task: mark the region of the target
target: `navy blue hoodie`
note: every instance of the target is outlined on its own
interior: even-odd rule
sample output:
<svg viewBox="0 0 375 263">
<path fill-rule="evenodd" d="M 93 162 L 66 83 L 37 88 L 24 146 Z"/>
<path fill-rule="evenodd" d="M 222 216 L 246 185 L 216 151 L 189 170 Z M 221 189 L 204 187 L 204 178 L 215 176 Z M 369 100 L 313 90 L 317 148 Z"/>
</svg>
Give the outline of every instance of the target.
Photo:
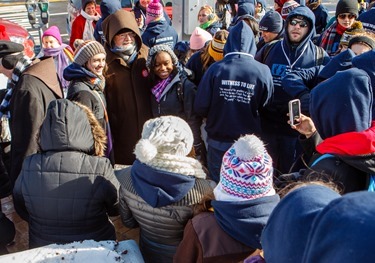
<svg viewBox="0 0 375 263">
<path fill-rule="evenodd" d="M 315 45 L 311 40 L 315 33 L 314 22 L 315 24 L 315 17 L 311 10 L 305 6 L 299 6 L 290 12 L 286 20 L 285 32 L 284 39 L 276 43 L 270 50 L 268 55 L 263 62 L 263 54 L 265 51 L 265 47 L 258 52 L 255 58 L 268 66 L 271 70 L 275 89 L 274 100 L 261 114 L 262 118 L 262 129 L 268 133 L 276 133 L 289 136 L 297 136 L 296 130 L 291 129 L 288 123 L 287 124 L 288 101 L 294 98 L 284 91 L 284 89 L 281 82 L 283 77 L 293 69 L 297 70 L 299 69 L 312 67 L 316 65 L 317 49 Z M 297 46 L 293 46 L 289 39 L 289 36 L 287 32 L 288 25 L 288 21 L 296 16 L 302 16 L 308 20 L 312 26 L 310 26 L 308 34 Z M 327 64 L 329 60 L 329 56 L 324 52 L 324 58 L 323 65 Z"/>
<path fill-rule="evenodd" d="M 101 5 L 100 3 L 101 16 L 102 16 L 97 22 L 95 26 L 94 33 L 94 37 L 97 42 L 104 44 L 105 42 L 105 36 L 103 35 L 102 22 L 103 20 L 111 14 L 115 13 L 116 11 L 121 9 L 121 2 L 118 0 L 102 0 Z"/>
<path fill-rule="evenodd" d="M 375 50 L 371 50 L 355 57 L 352 61 L 353 66 L 363 70 L 370 76 L 371 80 L 372 88 L 375 89 Z"/>
<path fill-rule="evenodd" d="M 364 28 L 374 33 L 375 33 L 375 7 L 374 5 L 371 9 L 363 13 L 359 16 L 358 20 L 361 21 Z"/>
<path fill-rule="evenodd" d="M 200 116 L 207 117 L 206 126 L 206 130 L 208 134 L 208 138 L 221 142 L 225 142 L 232 143 L 242 135 L 252 133 L 260 135 L 261 133 L 259 109 L 265 106 L 271 99 L 273 92 L 272 76 L 268 67 L 254 60 L 256 49 L 253 32 L 245 22 L 241 21 L 231 30 L 224 48 L 224 56 L 223 60 L 216 62 L 210 66 L 204 75 L 199 85 L 194 105 L 194 109 Z"/>
<path fill-rule="evenodd" d="M 178 35 L 175 29 L 170 25 L 168 23 L 165 19 L 161 19 L 161 20 L 150 22 L 147 26 L 144 32 L 141 37 L 142 37 L 142 42 L 151 49 L 154 45 L 165 44 L 170 46 L 173 51 L 174 47 L 178 41 Z"/>
</svg>

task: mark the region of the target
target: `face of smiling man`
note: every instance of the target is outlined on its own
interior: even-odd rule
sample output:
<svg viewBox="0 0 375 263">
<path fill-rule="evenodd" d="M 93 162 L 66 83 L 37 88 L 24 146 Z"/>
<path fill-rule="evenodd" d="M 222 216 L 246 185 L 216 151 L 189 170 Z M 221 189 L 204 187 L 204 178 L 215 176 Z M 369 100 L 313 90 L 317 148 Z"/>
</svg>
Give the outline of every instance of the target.
<svg viewBox="0 0 375 263">
<path fill-rule="evenodd" d="M 294 17 L 290 19 L 289 18 L 288 23 L 287 30 L 289 38 L 289 40 L 293 43 L 297 44 L 301 42 L 308 33 L 309 31 L 309 23 L 307 20 L 302 17 Z"/>
</svg>

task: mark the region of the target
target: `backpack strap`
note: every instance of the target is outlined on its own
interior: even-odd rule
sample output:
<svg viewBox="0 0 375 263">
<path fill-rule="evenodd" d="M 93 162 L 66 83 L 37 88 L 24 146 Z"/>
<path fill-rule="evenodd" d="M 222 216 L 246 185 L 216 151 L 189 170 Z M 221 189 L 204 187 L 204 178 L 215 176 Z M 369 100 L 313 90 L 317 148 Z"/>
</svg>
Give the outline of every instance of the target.
<svg viewBox="0 0 375 263">
<path fill-rule="evenodd" d="M 324 159 L 329 158 L 334 158 L 335 156 L 331 154 L 324 154 L 322 155 L 315 160 L 311 165 L 310 167 L 313 167 L 314 166 L 319 162 Z"/>
<path fill-rule="evenodd" d="M 266 63 L 265 62 L 271 50 L 275 45 L 278 42 L 282 40 L 283 39 L 276 39 L 278 40 L 274 40 L 268 43 L 264 46 L 264 49 L 262 59 L 262 63 Z"/>
<path fill-rule="evenodd" d="M 316 66 L 322 65 L 324 61 L 324 49 L 322 47 L 316 46 L 315 45 L 316 49 Z"/>
</svg>

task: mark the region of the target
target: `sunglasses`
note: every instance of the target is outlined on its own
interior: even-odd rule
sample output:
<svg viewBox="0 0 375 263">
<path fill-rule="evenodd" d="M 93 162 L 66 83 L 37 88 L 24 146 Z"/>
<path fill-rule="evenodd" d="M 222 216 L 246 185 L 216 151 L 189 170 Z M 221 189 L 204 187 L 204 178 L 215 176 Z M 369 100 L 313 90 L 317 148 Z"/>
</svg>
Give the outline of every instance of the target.
<svg viewBox="0 0 375 263">
<path fill-rule="evenodd" d="M 289 21 L 289 24 L 293 26 L 297 26 L 295 25 L 299 24 L 301 28 L 308 27 L 308 22 L 303 20 L 301 21 L 293 19 L 294 20 Z"/>
<path fill-rule="evenodd" d="M 356 18 L 356 15 L 352 14 L 348 14 L 342 13 L 344 14 L 340 14 L 337 16 L 341 19 L 345 19 L 347 16 L 349 19 L 353 19 Z"/>
</svg>

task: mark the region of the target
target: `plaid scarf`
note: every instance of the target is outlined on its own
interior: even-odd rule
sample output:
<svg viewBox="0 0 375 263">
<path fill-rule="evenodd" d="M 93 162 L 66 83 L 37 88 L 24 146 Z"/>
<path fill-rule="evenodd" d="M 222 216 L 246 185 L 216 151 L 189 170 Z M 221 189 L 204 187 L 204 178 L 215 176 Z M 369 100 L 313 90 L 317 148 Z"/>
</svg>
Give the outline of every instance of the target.
<svg viewBox="0 0 375 263">
<path fill-rule="evenodd" d="M 32 62 L 31 59 L 26 56 L 23 56 L 17 63 L 14 69 L 13 68 L 12 78 L 8 81 L 7 88 L 7 92 L 3 100 L 0 105 L 0 118 L 5 114 L 7 114 L 9 118 L 10 117 L 9 110 L 10 101 L 12 96 L 13 90 L 18 82 L 19 78 L 24 71 L 30 66 Z"/>
<path fill-rule="evenodd" d="M 322 39 L 320 45 L 323 49 L 325 49 L 327 53 L 331 56 L 333 56 L 336 52 L 338 47 L 334 47 L 337 49 L 333 50 L 334 46 L 336 40 L 340 41 L 341 37 L 341 35 L 345 32 L 345 28 L 341 26 L 335 21 L 329 28 L 322 33 Z M 340 36 L 339 38 L 336 36 Z"/>
</svg>

